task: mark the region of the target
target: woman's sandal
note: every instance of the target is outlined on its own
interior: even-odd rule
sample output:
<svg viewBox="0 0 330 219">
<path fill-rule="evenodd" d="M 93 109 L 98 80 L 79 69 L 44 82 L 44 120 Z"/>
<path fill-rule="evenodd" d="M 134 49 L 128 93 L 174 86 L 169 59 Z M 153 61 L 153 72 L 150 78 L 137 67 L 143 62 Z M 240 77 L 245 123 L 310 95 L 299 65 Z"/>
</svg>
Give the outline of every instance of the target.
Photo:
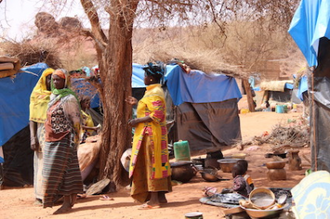
<svg viewBox="0 0 330 219">
<path fill-rule="evenodd" d="M 137 209 L 140 210 L 147 210 L 160 208 L 160 206 L 158 205 L 153 206 L 146 203 L 142 205 Z"/>
<path fill-rule="evenodd" d="M 87 198 L 87 194 L 77 194 L 77 199 L 83 199 Z"/>
<path fill-rule="evenodd" d="M 100 200 L 105 201 L 113 201 L 114 199 L 106 195 L 102 195 L 104 196 L 100 197 Z"/>
</svg>

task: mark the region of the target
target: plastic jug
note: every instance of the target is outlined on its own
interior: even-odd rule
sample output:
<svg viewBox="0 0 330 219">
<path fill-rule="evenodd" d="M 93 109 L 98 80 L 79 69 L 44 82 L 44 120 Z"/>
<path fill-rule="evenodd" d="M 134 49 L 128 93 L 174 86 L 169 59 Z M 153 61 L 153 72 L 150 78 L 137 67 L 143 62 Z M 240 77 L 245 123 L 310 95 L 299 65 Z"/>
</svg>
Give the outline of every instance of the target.
<svg viewBox="0 0 330 219">
<path fill-rule="evenodd" d="M 180 140 L 180 141 L 174 143 L 174 154 L 176 161 L 190 161 L 190 149 L 188 141 L 184 141 Z"/>
</svg>

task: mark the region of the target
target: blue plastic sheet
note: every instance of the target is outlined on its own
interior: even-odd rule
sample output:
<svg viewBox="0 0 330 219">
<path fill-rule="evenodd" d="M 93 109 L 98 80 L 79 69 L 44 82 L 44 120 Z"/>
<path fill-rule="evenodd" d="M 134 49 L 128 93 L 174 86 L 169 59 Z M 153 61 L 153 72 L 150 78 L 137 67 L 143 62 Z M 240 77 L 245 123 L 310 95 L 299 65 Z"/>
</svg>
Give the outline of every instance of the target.
<svg viewBox="0 0 330 219">
<path fill-rule="evenodd" d="M 330 14 L 330 0 L 302 0 L 298 8 L 295 13 L 290 25 L 289 32 L 292 37 L 302 52 L 305 57 L 307 61 L 309 66 L 317 66 L 317 59 L 319 43 L 319 39 L 323 37 L 330 39 L 330 30 L 329 26 Z"/>
<path fill-rule="evenodd" d="M 132 72 L 133 70 L 132 77 L 132 88 L 143 88 L 147 86 L 144 83 L 144 71 L 143 69 L 144 65 L 136 64 L 134 62 Z"/>
<path fill-rule="evenodd" d="M 93 108 L 98 108 L 100 105 L 100 99 L 99 94 L 96 88 L 91 84 L 83 78 L 72 78 L 71 81 L 71 86 L 74 91 L 79 95 L 82 95 L 87 96 L 91 98 L 90 107 Z"/>
<path fill-rule="evenodd" d="M 14 78 L 9 77 L 1 78 L 0 81 L 0 146 L 5 144 L 12 136 L 25 127 L 29 124 L 29 109 L 30 97 L 31 93 L 41 74 L 48 66 L 43 63 L 39 63 L 22 69 L 19 74 L 18 72 Z"/>
<path fill-rule="evenodd" d="M 238 100 L 242 98 L 242 96 L 235 79 L 231 77 L 221 74 L 205 74 L 204 72 L 196 70 L 192 70 L 189 74 L 185 73 L 179 65 L 175 65 L 173 66 L 168 66 L 166 75 L 167 87 L 171 96 L 172 100 L 175 105 L 179 105 L 184 102 L 195 103 L 199 103 L 218 102 L 226 100 L 236 98 L 238 102 Z"/>
</svg>

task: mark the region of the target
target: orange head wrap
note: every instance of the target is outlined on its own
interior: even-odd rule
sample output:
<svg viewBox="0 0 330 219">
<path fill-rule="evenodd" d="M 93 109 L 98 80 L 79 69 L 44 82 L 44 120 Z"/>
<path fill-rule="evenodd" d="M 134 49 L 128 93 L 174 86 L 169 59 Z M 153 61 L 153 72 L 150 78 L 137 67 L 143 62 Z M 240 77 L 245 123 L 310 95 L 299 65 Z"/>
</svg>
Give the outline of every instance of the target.
<svg viewBox="0 0 330 219">
<path fill-rule="evenodd" d="M 53 74 L 54 75 L 56 75 L 64 79 L 66 79 L 66 77 L 65 73 L 60 70 L 55 70 Z"/>
</svg>

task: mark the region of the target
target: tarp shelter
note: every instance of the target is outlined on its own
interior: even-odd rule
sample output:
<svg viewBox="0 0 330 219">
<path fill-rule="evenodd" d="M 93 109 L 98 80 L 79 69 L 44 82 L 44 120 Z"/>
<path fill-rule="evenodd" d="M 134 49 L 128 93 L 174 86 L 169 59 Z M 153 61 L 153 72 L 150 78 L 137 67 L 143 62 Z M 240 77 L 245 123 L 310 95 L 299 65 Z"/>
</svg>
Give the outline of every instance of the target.
<svg viewBox="0 0 330 219">
<path fill-rule="evenodd" d="M 312 169 L 315 170 L 325 170 L 330 171 L 330 160 L 329 156 L 330 152 L 330 140 L 329 136 L 330 128 L 330 96 L 329 92 L 330 88 L 330 39 L 330 1 L 326 0 L 302 0 L 292 20 L 289 30 L 289 32 L 305 57 L 310 67 L 315 68 L 312 74 L 308 80 L 309 83 L 308 94 L 311 99 L 310 112 L 311 139 Z"/>
<path fill-rule="evenodd" d="M 223 74 L 206 74 L 202 71 L 192 70 L 189 74 L 184 72 L 180 66 L 176 65 L 167 65 L 166 85 L 174 105 L 175 134 L 174 140 L 188 140 L 192 155 L 221 150 L 222 146 L 232 145 L 236 142 L 241 140 L 241 133 L 238 107 L 237 103 L 242 96 L 238 86 L 234 78 Z"/>
<path fill-rule="evenodd" d="M 291 102 L 293 90 L 294 85 L 292 80 L 286 80 L 284 81 L 267 81 L 261 82 L 261 83 L 259 87 L 255 87 L 254 89 L 256 96 L 254 97 L 255 103 L 256 101 L 257 106 L 261 106 L 261 104 L 265 103 L 266 100 L 268 100 L 270 104 L 284 103 Z"/>
<path fill-rule="evenodd" d="M 18 73 L 11 77 L 0 78 L 0 146 L 3 150 L 4 158 L 4 162 L 3 166 L 4 170 L 4 185 L 20 186 L 26 184 L 32 184 L 33 178 L 33 152 L 30 148 L 29 115 L 29 111 L 30 95 L 41 74 L 47 67 L 45 63 L 40 63 L 21 69 Z"/>
</svg>

